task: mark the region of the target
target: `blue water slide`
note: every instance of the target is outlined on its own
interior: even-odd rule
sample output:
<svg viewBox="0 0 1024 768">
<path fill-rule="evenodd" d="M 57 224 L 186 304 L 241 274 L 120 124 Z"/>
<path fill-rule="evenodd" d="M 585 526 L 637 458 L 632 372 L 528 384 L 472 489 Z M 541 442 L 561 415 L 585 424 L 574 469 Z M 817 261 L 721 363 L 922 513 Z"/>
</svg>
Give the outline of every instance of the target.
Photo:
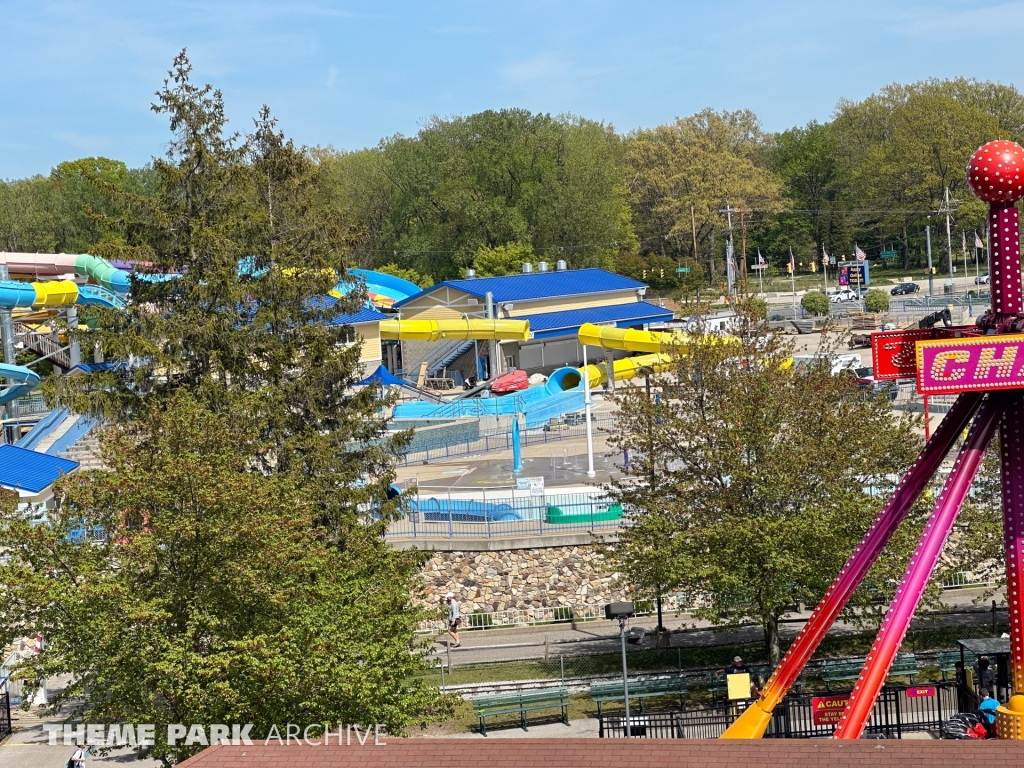
<svg viewBox="0 0 1024 768">
<path fill-rule="evenodd" d="M 419 512 L 425 522 L 507 522 L 523 520 L 522 516 L 508 503 L 490 503 L 472 500 L 455 500 L 432 498 L 415 501 L 410 501 L 408 505 L 410 512 Z"/>
<path fill-rule="evenodd" d="M 11 281 L 0 281 L 0 308 L 6 309 L 21 308 L 31 308 L 36 300 L 36 292 L 30 283 Z"/>
<path fill-rule="evenodd" d="M 87 284 L 79 287 L 78 297 L 76 303 L 80 305 L 96 305 L 110 308 L 123 309 L 126 305 L 125 301 L 114 293 L 96 285 Z"/>
<path fill-rule="evenodd" d="M 4 389 L 0 390 L 0 404 L 4 404 L 28 394 L 40 383 L 40 376 L 30 369 L 22 366 L 0 364 L 0 378 L 6 379 L 11 383 Z"/>
<path fill-rule="evenodd" d="M 366 283 L 368 291 L 386 296 L 398 302 L 423 291 L 416 284 L 395 276 L 375 271 L 360 269 L 352 269 L 351 274 L 361 277 Z"/>
<path fill-rule="evenodd" d="M 578 369 L 566 367 L 554 371 L 545 384 L 531 387 L 526 390 L 500 397 L 457 400 L 440 405 L 425 401 L 415 401 L 396 405 L 393 412 L 394 418 L 451 418 L 493 415 L 509 415 L 521 412 L 526 414 L 526 427 L 531 428 L 541 425 L 552 418 L 557 418 L 566 413 L 581 410 L 584 406 L 584 393 Z"/>
</svg>

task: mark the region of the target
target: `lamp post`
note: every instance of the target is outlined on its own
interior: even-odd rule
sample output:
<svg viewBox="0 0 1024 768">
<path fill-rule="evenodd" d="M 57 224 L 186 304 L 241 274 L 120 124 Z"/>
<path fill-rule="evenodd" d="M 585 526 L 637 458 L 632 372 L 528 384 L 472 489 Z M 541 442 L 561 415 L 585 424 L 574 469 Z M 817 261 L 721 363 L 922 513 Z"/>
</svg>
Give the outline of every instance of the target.
<svg viewBox="0 0 1024 768">
<path fill-rule="evenodd" d="M 634 604 L 630 602 L 618 602 L 605 605 L 605 614 L 607 619 L 617 619 L 619 624 L 622 661 L 623 686 L 625 717 L 625 734 L 627 738 L 632 736 L 631 729 L 629 704 L 628 675 L 625 634 L 625 627 L 626 619 L 634 615 Z"/>
<path fill-rule="evenodd" d="M 591 396 L 590 387 L 589 368 L 587 360 L 587 345 L 582 345 L 583 356 L 585 407 L 586 435 L 588 464 L 587 476 L 591 478 L 595 477 L 593 449 L 593 440 L 591 418 Z"/>
</svg>

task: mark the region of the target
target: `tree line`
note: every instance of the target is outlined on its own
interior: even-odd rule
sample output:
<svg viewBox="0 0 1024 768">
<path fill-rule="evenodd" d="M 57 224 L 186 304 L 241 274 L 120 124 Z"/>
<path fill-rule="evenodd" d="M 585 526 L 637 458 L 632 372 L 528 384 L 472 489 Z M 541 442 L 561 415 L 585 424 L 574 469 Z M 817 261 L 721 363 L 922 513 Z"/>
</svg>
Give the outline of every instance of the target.
<svg viewBox="0 0 1024 768">
<path fill-rule="evenodd" d="M 791 248 L 798 271 L 828 255 L 852 256 L 857 245 L 874 261 L 884 250 L 897 255 L 887 263 L 907 269 L 925 265 L 925 226 L 932 224 L 933 248 L 940 254 L 947 247 L 943 203 L 946 188 L 952 199 L 953 250 L 959 250 L 962 231 L 973 248 L 975 232 L 984 237 L 984 207 L 966 189 L 964 168 L 974 149 L 994 137 L 1024 141 L 1024 98 L 1014 86 L 959 78 L 890 85 L 861 101 L 840 100 L 831 119 L 775 133 L 765 131 L 753 111 L 706 111 L 663 125 L 623 133 L 604 123 L 572 115 L 534 114 L 522 109 L 490 110 L 467 116 L 433 117 L 414 136 L 395 135 L 356 152 L 317 146 L 302 151 L 319 168 L 315 205 L 345 231 L 348 263 L 397 273 L 423 284 L 462 276 L 467 267 L 487 275 L 519 271 L 520 261 L 566 261 L 571 267 L 600 266 L 649 281 L 658 291 L 687 293 L 722 282 L 730 220 L 737 256 L 755 264 L 759 253 L 773 269 L 785 271 Z M 99 226 L 100 213 L 116 221 L 111 201 L 97 193 L 97 182 L 155 196 L 160 182 L 151 166 L 131 170 L 118 160 L 90 158 L 60 164 L 48 175 L 0 183 L 0 246 L 7 250 L 80 251 L 123 238 L 123 230 Z"/>
</svg>

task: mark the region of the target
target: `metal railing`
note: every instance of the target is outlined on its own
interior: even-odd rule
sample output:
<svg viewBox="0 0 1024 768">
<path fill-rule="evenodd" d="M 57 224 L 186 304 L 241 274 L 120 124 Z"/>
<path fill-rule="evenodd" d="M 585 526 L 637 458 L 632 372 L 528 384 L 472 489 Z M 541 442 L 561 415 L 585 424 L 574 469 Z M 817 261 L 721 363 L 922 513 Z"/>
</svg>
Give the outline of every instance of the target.
<svg viewBox="0 0 1024 768">
<path fill-rule="evenodd" d="M 512 446 L 511 430 L 493 430 L 481 433 L 473 440 L 446 443 L 407 454 L 403 458 L 403 465 L 472 454 L 511 450 Z M 521 431 L 521 444 L 522 448 L 573 438 L 584 437 L 586 433 L 585 421 L 580 420 L 574 423 L 561 421 L 553 425 L 549 424 L 542 427 L 528 429 Z M 591 420 L 594 432 L 614 432 L 616 423 L 614 416 Z"/>
<path fill-rule="evenodd" d="M 901 739 L 905 733 L 932 731 L 942 735 L 946 722 L 960 710 L 955 683 L 943 682 L 922 686 L 888 685 L 883 688 L 875 704 L 865 730 L 867 734 L 879 737 Z M 721 705 L 675 712 L 644 714 L 630 717 L 630 731 L 633 738 L 683 738 L 718 739 L 744 710 L 748 701 Z M 825 738 L 832 735 L 836 725 L 815 721 L 814 712 L 817 696 L 813 693 L 803 692 L 787 696 L 776 706 L 764 738 Z M 625 717 L 599 715 L 599 738 L 625 738 Z M 821 694 L 832 700 L 840 700 L 850 692 Z"/>
<path fill-rule="evenodd" d="M 50 412 L 51 408 L 47 406 L 44 397 L 40 395 L 17 399 L 10 402 L 7 405 L 10 410 L 11 418 L 20 418 L 44 414 Z"/>
</svg>

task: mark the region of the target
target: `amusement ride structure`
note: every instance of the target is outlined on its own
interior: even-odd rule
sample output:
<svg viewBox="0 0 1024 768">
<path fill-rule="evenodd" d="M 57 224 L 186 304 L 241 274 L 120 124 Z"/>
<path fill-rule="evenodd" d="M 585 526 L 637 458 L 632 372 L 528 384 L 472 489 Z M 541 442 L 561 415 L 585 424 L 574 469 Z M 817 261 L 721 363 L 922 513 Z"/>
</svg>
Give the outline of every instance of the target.
<svg viewBox="0 0 1024 768">
<path fill-rule="evenodd" d="M 876 377 L 890 379 L 915 377 L 921 394 L 958 394 L 956 401 L 895 490 L 810 617 L 756 701 L 730 727 L 723 738 L 761 738 L 776 708 L 889 540 L 966 428 L 970 427 L 895 594 L 834 733 L 834 739 L 858 739 L 861 735 L 992 437 L 999 431 L 1010 641 L 1010 680 L 1015 693 L 997 712 L 998 738 L 1024 741 L 1024 629 L 1021 625 L 1021 601 L 1024 584 L 1024 329 L 1019 222 L 1016 201 L 1024 197 L 1024 148 L 1010 141 L 992 141 L 976 151 L 967 167 L 968 182 L 974 194 L 989 204 L 991 307 L 973 326 L 873 333 L 872 344 Z"/>
</svg>

